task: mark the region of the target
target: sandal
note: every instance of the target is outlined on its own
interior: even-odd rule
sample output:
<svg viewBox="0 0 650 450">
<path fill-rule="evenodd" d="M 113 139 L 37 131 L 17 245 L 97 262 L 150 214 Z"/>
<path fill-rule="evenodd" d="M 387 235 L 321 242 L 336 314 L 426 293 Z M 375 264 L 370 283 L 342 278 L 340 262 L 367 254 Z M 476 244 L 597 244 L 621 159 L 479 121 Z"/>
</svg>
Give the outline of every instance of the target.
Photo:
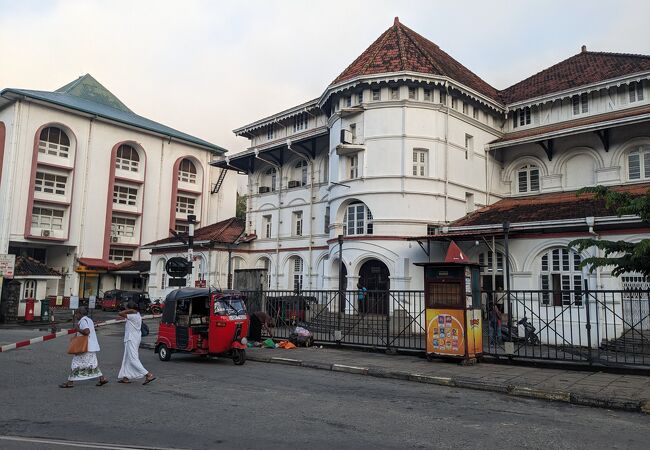
<svg viewBox="0 0 650 450">
<path fill-rule="evenodd" d="M 157 379 L 155 378 L 157 377 L 153 376 L 149 378 L 146 378 L 143 384 L 144 385 L 146 385 L 155 380 Z"/>
<path fill-rule="evenodd" d="M 73 384 L 69 382 L 66 382 L 59 385 L 60 388 L 73 388 L 74 386 Z"/>
<path fill-rule="evenodd" d="M 123 378 L 119 380 L 118 379 L 118 383 L 126 384 L 130 384 L 132 382 L 130 381 L 126 378 Z"/>
<path fill-rule="evenodd" d="M 108 380 L 103 380 L 98 381 L 98 383 L 96 383 L 96 386 L 100 387 L 108 383 Z"/>
</svg>

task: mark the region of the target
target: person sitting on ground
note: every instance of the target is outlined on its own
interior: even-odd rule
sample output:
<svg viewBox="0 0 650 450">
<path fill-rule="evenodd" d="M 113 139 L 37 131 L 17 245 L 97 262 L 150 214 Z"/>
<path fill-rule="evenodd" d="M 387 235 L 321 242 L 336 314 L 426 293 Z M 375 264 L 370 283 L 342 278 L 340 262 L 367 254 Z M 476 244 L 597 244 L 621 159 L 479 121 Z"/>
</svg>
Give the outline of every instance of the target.
<svg viewBox="0 0 650 450">
<path fill-rule="evenodd" d="M 132 379 L 138 379 L 145 377 L 144 386 L 157 378 L 143 366 L 139 358 L 139 347 L 142 335 L 141 326 L 142 328 L 142 319 L 135 302 L 131 301 L 127 304 L 127 309 L 119 312 L 119 316 L 126 319 L 125 325 L 124 346 L 124 352 L 122 364 L 118 376 L 118 383 L 130 383 Z"/>
<path fill-rule="evenodd" d="M 273 325 L 273 320 L 268 314 L 263 311 L 258 311 L 250 314 L 250 318 L 249 335 L 248 337 L 251 342 L 260 342 L 262 339 L 262 329 L 264 328 L 267 334 L 271 337 L 273 337 L 271 329 Z"/>
</svg>

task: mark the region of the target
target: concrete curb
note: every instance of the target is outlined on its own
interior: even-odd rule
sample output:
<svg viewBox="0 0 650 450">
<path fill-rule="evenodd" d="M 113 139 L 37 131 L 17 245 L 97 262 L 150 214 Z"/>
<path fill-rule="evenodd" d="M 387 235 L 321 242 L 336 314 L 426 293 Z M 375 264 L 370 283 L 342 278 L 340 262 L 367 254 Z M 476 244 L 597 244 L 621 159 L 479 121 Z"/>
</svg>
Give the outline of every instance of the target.
<svg viewBox="0 0 650 450">
<path fill-rule="evenodd" d="M 361 375 L 445 386 L 493 392 L 519 397 L 532 398 L 549 401 L 567 403 L 576 405 L 645 413 L 650 415 L 650 401 L 646 400 L 642 401 L 620 398 L 604 398 L 586 394 L 553 390 L 545 390 L 532 387 L 500 384 L 493 382 L 456 377 L 443 377 L 383 369 L 344 365 L 275 357 L 267 357 L 249 354 L 246 358 L 250 361 L 266 363 L 273 363 Z"/>
</svg>

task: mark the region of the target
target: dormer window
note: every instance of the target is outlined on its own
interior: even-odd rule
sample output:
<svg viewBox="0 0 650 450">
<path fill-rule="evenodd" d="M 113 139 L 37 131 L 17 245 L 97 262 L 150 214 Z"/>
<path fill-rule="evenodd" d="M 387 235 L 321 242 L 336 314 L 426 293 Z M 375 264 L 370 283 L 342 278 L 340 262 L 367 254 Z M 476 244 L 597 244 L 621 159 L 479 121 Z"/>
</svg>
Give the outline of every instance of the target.
<svg viewBox="0 0 650 450">
<path fill-rule="evenodd" d="M 47 127 L 42 130 L 39 139 L 39 153 L 66 158 L 68 158 L 70 146 L 70 140 L 64 131 L 56 127 Z"/>
<path fill-rule="evenodd" d="M 197 172 L 196 167 L 192 161 L 188 159 L 183 159 L 180 164 L 178 171 L 178 181 L 181 182 L 193 184 L 196 184 L 197 180 Z"/>
<path fill-rule="evenodd" d="M 308 124 L 308 119 L 306 113 L 301 113 L 294 118 L 294 132 L 300 131 L 306 129 Z"/>
<path fill-rule="evenodd" d="M 588 102 L 588 93 L 584 93 L 580 95 L 575 95 L 572 97 L 572 101 L 573 115 L 577 115 L 587 113 L 589 109 Z"/>
<path fill-rule="evenodd" d="M 116 160 L 115 165 L 116 169 L 121 170 L 133 172 L 138 172 L 139 166 L 139 157 L 138 153 L 136 149 L 129 145 L 123 144 L 118 148 L 116 156 Z"/>
<path fill-rule="evenodd" d="M 629 180 L 635 180 L 650 179 L 650 146 L 644 146 L 632 151 L 628 155 L 628 176 Z"/>
<path fill-rule="evenodd" d="M 642 101 L 644 99 L 643 90 L 643 86 L 641 82 L 633 82 L 628 85 L 629 95 L 629 99 L 630 103 L 638 101 Z"/>
<path fill-rule="evenodd" d="M 521 193 L 539 192 L 540 187 L 539 170 L 538 166 L 532 165 L 526 165 L 519 169 L 517 173 L 518 181 L 518 192 Z"/>
</svg>

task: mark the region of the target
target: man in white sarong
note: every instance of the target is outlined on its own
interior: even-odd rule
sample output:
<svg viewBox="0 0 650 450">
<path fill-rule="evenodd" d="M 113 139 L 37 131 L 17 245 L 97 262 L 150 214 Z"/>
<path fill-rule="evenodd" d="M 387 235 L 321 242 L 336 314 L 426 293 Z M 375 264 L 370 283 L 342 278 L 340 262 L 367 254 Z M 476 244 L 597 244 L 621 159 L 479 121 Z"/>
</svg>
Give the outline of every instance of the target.
<svg viewBox="0 0 650 450">
<path fill-rule="evenodd" d="M 145 378 L 144 385 L 156 380 L 155 376 L 144 368 L 139 358 L 139 347 L 142 335 L 141 334 L 142 319 L 140 314 L 136 308 L 136 303 L 129 302 L 127 309 L 118 313 L 120 316 L 126 319 L 125 325 L 124 346 L 124 354 L 122 364 L 118 376 L 118 383 L 130 383 L 132 379 L 136 379 Z"/>
</svg>

